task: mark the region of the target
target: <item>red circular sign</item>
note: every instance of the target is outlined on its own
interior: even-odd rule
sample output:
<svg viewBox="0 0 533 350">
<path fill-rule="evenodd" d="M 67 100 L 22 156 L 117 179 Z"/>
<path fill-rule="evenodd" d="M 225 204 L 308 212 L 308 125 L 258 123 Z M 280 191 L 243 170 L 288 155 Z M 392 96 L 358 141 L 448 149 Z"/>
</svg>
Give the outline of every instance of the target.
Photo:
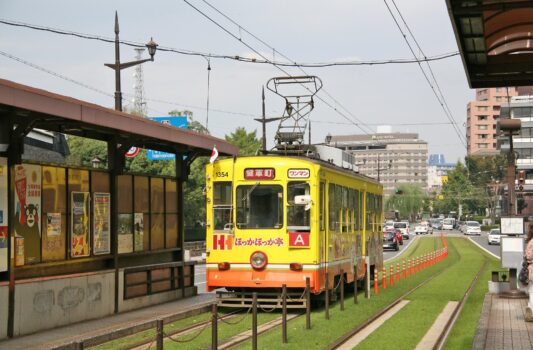
<svg viewBox="0 0 533 350">
<path fill-rule="evenodd" d="M 136 156 L 139 152 L 140 149 L 137 147 L 131 147 L 125 155 L 127 157 L 132 157 Z"/>
</svg>

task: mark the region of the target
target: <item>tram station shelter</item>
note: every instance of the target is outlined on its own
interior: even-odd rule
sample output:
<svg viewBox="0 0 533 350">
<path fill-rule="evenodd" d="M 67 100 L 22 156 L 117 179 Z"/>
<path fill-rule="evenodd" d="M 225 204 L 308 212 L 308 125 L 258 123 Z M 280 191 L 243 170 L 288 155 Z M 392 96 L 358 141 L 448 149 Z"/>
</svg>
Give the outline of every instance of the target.
<svg viewBox="0 0 533 350">
<path fill-rule="evenodd" d="M 0 79 L 0 338 L 17 336 L 197 294 L 194 284 L 194 264 L 184 260 L 183 185 L 187 178 L 190 164 L 196 157 L 210 155 L 215 145 L 220 155 L 237 155 L 238 148 L 221 139 L 184 129 L 180 129 L 57 94 Z M 107 142 L 107 169 L 87 168 L 48 163 L 41 159 L 26 159 L 24 137 L 34 129 L 69 134 Z M 125 167 L 125 154 L 132 146 L 175 154 L 175 177 L 128 173 Z"/>
<path fill-rule="evenodd" d="M 533 2 L 529 0 L 446 0 L 448 10 L 470 87 L 475 88 L 516 86 L 526 86 L 533 85 Z"/>
</svg>

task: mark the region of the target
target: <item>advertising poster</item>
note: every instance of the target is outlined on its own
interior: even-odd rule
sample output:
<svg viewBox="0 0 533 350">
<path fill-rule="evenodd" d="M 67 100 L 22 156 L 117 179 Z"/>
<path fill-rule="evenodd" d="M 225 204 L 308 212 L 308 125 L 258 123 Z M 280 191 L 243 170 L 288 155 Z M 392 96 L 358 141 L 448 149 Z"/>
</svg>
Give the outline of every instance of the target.
<svg viewBox="0 0 533 350">
<path fill-rule="evenodd" d="M 14 215 L 14 228 L 16 237 L 21 237 L 25 239 L 17 241 L 17 258 L 21 259 L 18 254 L 19 244 L 23 245 L 23 254 L 26 264 L 35 263 L 41 261 L 41 167 L 37 165 L 20 164 L 15 166 L 14 173 L 15 194 L 14 203 L 15 212 Z"/>
<path fill-rule="evenodd" d="M 8 235 L 8 216 L 7 212 L 8 208 L 8 177 L 7 158 L 0 157 L 0 272 L 7 271 L 8 267 L 8 253 L 7 255 L 8 247 L 7 245 L 8 243 L 7 239 Z"/>
<path fill-rule="evenodd" d="M 84 257 L 89 255 L 89 246 L 88 242 L 89 236 L 89 202 L 90 196 L 89 192 L 71 192 L 71 257 Z"/>
<path fill-rule="evenodd" d="M 50 238 L 59 237 L 61 234 L 61 213 L 47 213 L 47 231 L 46 229 L 47 237 Z"/>
<path fill-rule="evenodd" d="M 133 237 L 132 228 L 133 224 L 132 219 L 132 214 L 118 214 L 118 253 L 128 253 L 133 252 Z"/>
<path fill-rule="evenodd" d="M 108 254 L 111 252 L 110 247 L 110 193 L 103 193 L 95 192 L 93 196 L 93 250 L 95 255 L 104 254 Z"/>
<path fill-rule="evenodd" d="M 143 213 L 135 213 L 134 216 L 134 233 L 135 251 L 141 251 L 143 250 L 144 230 L 144 224 L 143 222 L 144 218 Z"/>
<path fill-rule="evenodd" d="M 25 263 L 25 244 L 24 240 L 26 240 L 22 237 L 15 237 L 15 266 L 23 266 Z"/>
</svg>

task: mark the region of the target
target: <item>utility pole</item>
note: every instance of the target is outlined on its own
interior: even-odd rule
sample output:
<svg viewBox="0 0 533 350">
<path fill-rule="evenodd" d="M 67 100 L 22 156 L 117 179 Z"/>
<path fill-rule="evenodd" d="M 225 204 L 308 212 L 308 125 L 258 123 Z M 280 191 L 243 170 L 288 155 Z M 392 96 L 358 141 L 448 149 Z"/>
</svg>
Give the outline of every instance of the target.
<svg viewBox="0 0 533 350">
<path fill-rule="evenodd" d="M 270 122 L 275 121 L 282 119 L 281 117 L 266 118 L 265 103 L 265 96 L 264 87 L 263 85 L 262 92 L 262 117 L 260 118 L 254 118 L 254 120 L 259 122 L 262 123 L 262 153 L 266 153 L 267 149 L 266 144 L 266 124 Z"/>
</svg>

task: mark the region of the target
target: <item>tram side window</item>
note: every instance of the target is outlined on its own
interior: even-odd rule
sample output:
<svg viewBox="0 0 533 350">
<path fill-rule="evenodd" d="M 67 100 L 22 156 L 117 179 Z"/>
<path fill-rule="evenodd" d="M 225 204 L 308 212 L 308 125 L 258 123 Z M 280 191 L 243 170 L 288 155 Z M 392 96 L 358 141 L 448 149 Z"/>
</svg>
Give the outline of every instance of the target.
<svg viewBox="0 0 533 350">
<path fill-rule="evenodd" d="M 299 204 L 295 204 L 295 196 L 310 196 L 310 188 L 308 183 L 300 181 L 293 181 L 288 183 L 287 192 L 288 196 L 287 213 L 287 224 L 288 228 L 306 230 L 308 231 L 310 227 L 310 208 L 306 208 L 306 205 Z"/>
<path fill-rule="evenodd" d="M 237 187 L 236 195 L 237 217 L 237 227 L 241 229 L 282 228 L 283 224 L 283 187 L 276 185 L 246 185 Z"/>
<path fill-rule="evenodd" d="M 353 198 L 354 218 L 354 224 L 355 230 L 361 229 L 360 228 L 360 219 L 359 221 L 360 215 L 360 210 L 359 199 L 360 193 L 357 189 L 356 191 L 355 189 Z"/>
<path fill-rule="evenodd" d="M 369 230 L 373 229 L 373 227 L 371 227 L 372 223 L 373 199 L 373 195 L 368 193 L 367 192 L 366 199 L 366 229 Z"/>
<path fill-rule="evenodd" d="M 342 232 L 342 222 L 343 218 L 342 211 L 342 187 L 336 184 L 335 189 L 335 194 L 336 200 L 334 204 L 335 206 L 336 216 L 335 225 L 336 229 L 338 232 Z"/>
<path fill-rule="evenodd" d="M 231 217 L 232 211 L 232 199 L 231 195 L 232 187 L 232 182 L 215 182 L 213 189 L 213 212 L 214 230 L 231 230 L 232 226 L 232 221 Z"/>
<path fill-rule="evenodd" d="M 329 229 L 332 231 L 336 231 L 336 225 L 338 213 L 336 209 L 336 205 L 335 186 L 334 184 L 329 184 L 328 191 L 328 205 L 329 219 L 328 217 L 329 223 Z"/>
</svg>

